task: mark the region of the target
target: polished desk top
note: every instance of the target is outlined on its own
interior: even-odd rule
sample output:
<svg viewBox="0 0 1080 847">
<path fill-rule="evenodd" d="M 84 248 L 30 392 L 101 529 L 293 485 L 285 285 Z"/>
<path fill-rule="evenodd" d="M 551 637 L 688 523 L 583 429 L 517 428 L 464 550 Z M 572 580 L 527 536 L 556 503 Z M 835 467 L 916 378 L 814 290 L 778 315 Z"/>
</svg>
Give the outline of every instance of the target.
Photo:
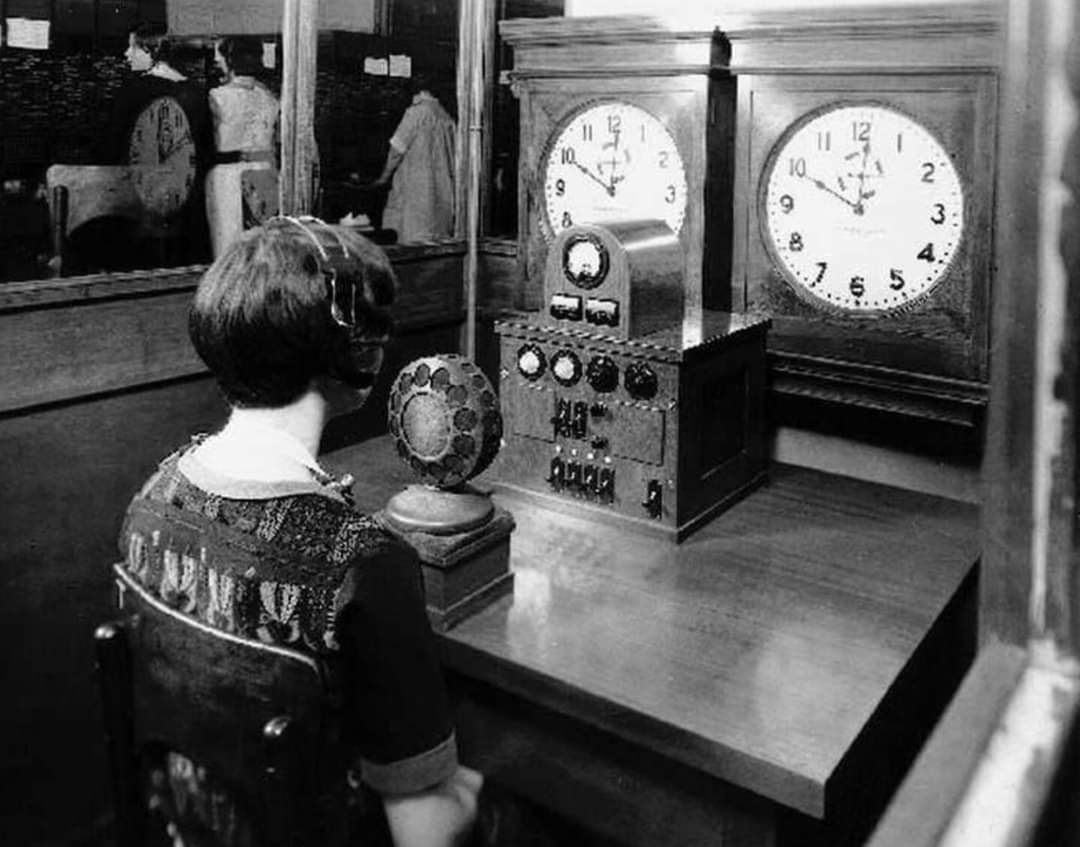
<svg viewBox="0 0 1080 847">
<path fill-rule="evenodd" d="M 489 682 L 814 817 L 824 817 L 830 779 L 925 636 L 974 565 L 978 555 L 977 508 L 971 505 L 790 466 L 773 466 L 770 482 L 678 545 L 532 506 L 497 492 L 496 498 L 518 521 L 510 546 L 515 591 L 443 635 L 445 662 L 450 670 Z M 373 511 L 411 478 L 387 439 L 380 438 L 324 456 L 326 466 L 355 473 L 357 507 Z"/>
</svg>

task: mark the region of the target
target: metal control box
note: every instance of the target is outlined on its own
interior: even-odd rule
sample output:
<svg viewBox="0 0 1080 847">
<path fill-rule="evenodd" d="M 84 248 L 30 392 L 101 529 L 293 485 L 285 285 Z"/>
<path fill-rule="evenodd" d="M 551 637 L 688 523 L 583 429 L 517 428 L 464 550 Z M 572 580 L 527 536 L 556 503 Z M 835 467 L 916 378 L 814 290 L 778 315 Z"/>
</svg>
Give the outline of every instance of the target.
<svg viewBox="0 0 1080 847">
<path fill-rule="evenodd" d="M 500 342 L 500 392 L 506 444 L 494 469 L 499 485 L 551 506 L 611 521 L 624 521 L 677 541 L 765 480 L 765 464 L 762 428 L 767 318 L 706 311 L 639 338 L 621 339 L 549 323 L 526 316 L 495 322 Z"/>
</svg>

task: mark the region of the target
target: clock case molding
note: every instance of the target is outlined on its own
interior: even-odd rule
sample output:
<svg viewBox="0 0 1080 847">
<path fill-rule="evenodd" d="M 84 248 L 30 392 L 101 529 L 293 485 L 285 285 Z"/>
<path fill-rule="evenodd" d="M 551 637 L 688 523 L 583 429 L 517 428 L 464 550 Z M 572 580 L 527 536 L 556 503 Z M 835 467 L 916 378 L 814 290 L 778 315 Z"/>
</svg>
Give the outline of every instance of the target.
<svg viewBox="0 0 1080 847">
<path fill-rule="evenodd" d="M 965 426 L 979 426 L 987 400 L 990 306 L 991 302 L 998 75 L 1002 64 L 1003 28 L 1000 8 L 982 3 L 929 7 L 846 9 L 721 15 L 717 23 L 730 43 L 730 67 L 738 86 L 734 179 L 732 300 L 735 310 L 763 310 L 774 318 L 769 337 L 771 388 L 777 394 L 852 405 Z M 887 105 L 921 122 L 946 147 L 965 187 L 965 235 L 947 274 L 927 296 L 900 310 L 868 315 L 816 308 L 797 295 L 770 256 L 757 206 L 770 153 L 791 125 L 812 111 L 843 103 Z"/>
<path fill-rule="evenodd" d="M 517 305 L 528 310 L 540 309 L 547 254 L 552 238 L 545 221 L 543 171 L 550 142 L 562 126 L 585 107 L 604 101 L 625 101 L 645 109 L 668 127 L 682 156 L 687 180 L 687 208 L 679 238 L 685 257 L 685 304 L 688 311 L 706 308 L 730 310 L 730 245 L 731 148 L 734 138 L 734 81 L 727 72 L 727 46 L 712 24 L 672 29 L 669 23 L 646 17 L 512 19 L 500 23 L 500 35 L 514 50 L 514 67 L 509 76 L 520 103 L 521 139 L 518 195 L 519 199 L 518 270 L 523 283 Z"/>
</svg>

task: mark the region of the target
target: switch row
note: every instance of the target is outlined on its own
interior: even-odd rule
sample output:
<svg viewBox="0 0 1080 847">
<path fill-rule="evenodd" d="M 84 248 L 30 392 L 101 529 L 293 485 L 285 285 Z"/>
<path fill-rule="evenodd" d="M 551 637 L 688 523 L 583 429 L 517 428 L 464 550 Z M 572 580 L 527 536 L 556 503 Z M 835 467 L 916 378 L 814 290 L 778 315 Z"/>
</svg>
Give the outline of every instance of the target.
<svg viewBox="0 0 1080 847">
<path fill-rule="evenodd" d="M 555 491 L 582 495 L 610 505 L 614 500 L 615 470 L 611 468 L 554 457 L 550 464 L 550 472 L 547 481 Z"/>
</svg>

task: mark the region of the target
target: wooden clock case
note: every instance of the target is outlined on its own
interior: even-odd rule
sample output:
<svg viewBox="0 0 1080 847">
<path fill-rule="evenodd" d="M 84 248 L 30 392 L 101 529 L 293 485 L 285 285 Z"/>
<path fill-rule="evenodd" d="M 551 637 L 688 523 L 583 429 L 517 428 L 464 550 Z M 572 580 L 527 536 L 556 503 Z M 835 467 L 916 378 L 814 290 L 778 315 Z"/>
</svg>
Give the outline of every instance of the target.
<svg viewBox="0 0 1080 847">
<path fill-rule="evenodd" d="M 731 46 L 730 69 L 737 79 L 738 99 L 734 196 L 732 299 L 735 310 L 763 311 L 774 319 L 768 340 L 773 393 L 813 398 L 968 426 L 977 423 L 987 398 L 997 116 L 997 73 L 1001 63 L 1001 22 L 994 6 L 949 4 L 944 6 L 751 13 L 717 20 Z M 947 274 L 925 298 L 900 310 L 869 314 L 817 308 L 798 296 L 770 255 L 758 209 L 769 156 L 789 128 L 807 114 L 829 105 L 872 103 L 891 107 L 922 123 L 949 151 L 965 188 L 965 232 Z"/>
<path fill-rule="evenodd" d="M 712 25 L 675 29 L 650 17 L 511 19 L 500 24 L 500 34 L 514 50 L 514 69 L 510 74 L 520 105 L 522 135 L 519 175 L 519 272 L 523 284 L 520 308 L 539 309 L 548 249 L 553 238 L 544 219 L 543 167 L 551 140 L 563 124 L 588 105 L 605 100 L 623 100 L 647 110 L 669 128 L 682 156 L 687 180 L 687 209 L 679 237 L 685 256 L 686 309 L 729 309 L 731 152 L 734 136 L 734 83 L 727 71 L 727 47 Z"/>
</svg>

